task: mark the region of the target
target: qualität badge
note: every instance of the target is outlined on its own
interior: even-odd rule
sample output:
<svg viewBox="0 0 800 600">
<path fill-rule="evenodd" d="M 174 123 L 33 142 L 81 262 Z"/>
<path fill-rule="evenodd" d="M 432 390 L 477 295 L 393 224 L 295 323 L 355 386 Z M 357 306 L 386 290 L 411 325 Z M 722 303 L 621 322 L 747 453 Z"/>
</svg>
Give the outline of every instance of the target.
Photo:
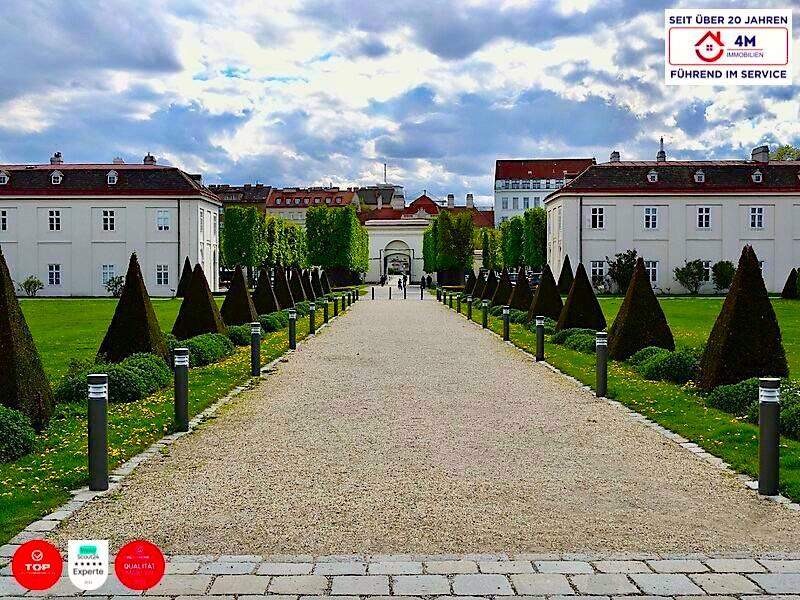
<svg viewBox="0 0 800 600">
<path fill-rule="evenodd" d="M 124 545 L 118 552 L 115 561 L 115 573 L 120 582 L 128 588 L 136 590 L 149 590 L 159 583 L 165 572 L 165 559 L 159 548 L 150 542 L 143 540 L 137 540 Z"/>
</svg>

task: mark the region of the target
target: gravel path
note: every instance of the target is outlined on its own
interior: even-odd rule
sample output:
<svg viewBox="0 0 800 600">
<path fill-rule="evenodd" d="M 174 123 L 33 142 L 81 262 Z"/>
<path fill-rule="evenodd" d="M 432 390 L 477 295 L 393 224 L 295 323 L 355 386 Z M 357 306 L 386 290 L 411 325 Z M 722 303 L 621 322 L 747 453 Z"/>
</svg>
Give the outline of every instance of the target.
<svg viewBox="0 0 800 600">
<path fill-rule="evenodd" d="M 136 537 L 150 538 L 168 552 L 193 554 L 356 553 L 417 553 L 547 551 L 755 552 L 796 548 L 800 539 L 800 515 L 758 498 L 738 482 L 604 402 L 598 400 L 431 300 L 419 301 L 417 292 L 406 301 L 364 300 L 302 347 L 254 390 L 242 395 L 201 431 L 172 445 L 169 454 L 146 463 L 127 479 L 120 492 L 89 504 L 55 533 L 59 540 L 109 538 L 113 546 Z"/>
</svg>

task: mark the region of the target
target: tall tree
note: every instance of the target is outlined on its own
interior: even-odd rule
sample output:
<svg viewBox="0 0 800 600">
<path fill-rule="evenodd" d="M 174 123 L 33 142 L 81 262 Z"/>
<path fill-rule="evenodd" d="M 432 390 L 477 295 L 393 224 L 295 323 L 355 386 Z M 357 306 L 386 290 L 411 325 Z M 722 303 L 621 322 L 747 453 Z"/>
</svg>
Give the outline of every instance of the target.
<svg viewBox="0 0 800 600">
<path fill-rule="evenodd" d="M 790 144 L 785 144 L 777 147 L 774 151 L 770 152 L 770 160 L 781 161 L 792 160 L 790 161 L 800 160 L 800 149 Z"/>
<path fill-rule="evenodd" d="M 502 254 L 504 267 L 513 268 L 517 268 L 523 264 L 524 260 L 524 252 L 525 222 L 523 216 L 516 216 L 502 223 L 500 229 Z"/>
<path fill-rule="evenodd" d="M 523 215 L 524 221 L 524 264 L 534 269 L 541 269 L 546 262 L 546 212 L 544 208 L 539 207 L 526 210 Z"/>
<path fill-rule="evenodd" d="M 258 209 L 251 207 L 227 207 L 224 212 L 221 242 L 222 257 L 226 266 L 242 265 L 248 268 L 248 272 L 261 265 L 267 253 L 266 236 L 266 223 Z"/>
<path fill-rule="evenodd" d="M 323 267 L 339 285 L 346 285 L 354 282 L 358 274 L 365 272 L 368 268 L 369 257 L 368 252 L 368 232 L 360 223 L 354 206 L 328 208 L 325 204 L 308 208 L 306 218 L 306 233 L 309 263 Z"/>
</svg>

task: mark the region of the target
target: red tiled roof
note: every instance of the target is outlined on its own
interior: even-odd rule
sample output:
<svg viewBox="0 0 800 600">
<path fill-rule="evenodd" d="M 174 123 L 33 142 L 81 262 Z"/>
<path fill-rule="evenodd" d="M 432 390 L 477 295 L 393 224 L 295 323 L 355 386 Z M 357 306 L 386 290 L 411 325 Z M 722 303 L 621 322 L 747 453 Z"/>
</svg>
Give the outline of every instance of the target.
<svg viewBox="0 0 800 600">
<path fill-rule="evenodd" d="M 293 208 L 306 208 L 317 205 L 326 205 L 334 207 L 350 205 L 357 193 L 352 190 L 342 190 L 337 188 L 315 189 L 283 188 L 285 189 L 272 189 L 265 203 L 266 208 L 270 209 Z"/>
<path fill-rule="evenodd" d="M 397 220 L 401 219 L 404 212 L 390 207 L 382 207 L 384 208 L 367 211 L 363 211 L 359 214 L 359 218 L 362 224 L 369 220 Z"/>
<path fill-rule="evenodd" d="M 522 179 L 563 179 L 565 170 L 568 175 L 575 176 L 591 165 L 596 164 L 596 160 L 592 158 L 568 158 L 564 159 L 546 159 L 496 160 L 495 180 Z"/>
<path fill-rule="evenodd" d="M 479 228 L 488 227 L 494 228 L 494 211 L 492 210 L 483 211 L 473 208 L 468 208 L 465 206 L 455 206 L 457 207 L 442 209 L 457 213 L 471 210 L 473 219 L 474 226 Z"/>
</svg>

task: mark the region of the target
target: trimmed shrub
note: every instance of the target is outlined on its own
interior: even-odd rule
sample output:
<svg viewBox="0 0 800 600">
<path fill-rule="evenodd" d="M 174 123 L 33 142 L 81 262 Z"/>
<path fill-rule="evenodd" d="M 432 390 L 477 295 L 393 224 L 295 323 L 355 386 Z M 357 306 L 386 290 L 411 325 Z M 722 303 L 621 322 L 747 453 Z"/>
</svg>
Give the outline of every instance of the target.
<svg viewBox="0 0 800 600">
<path fill-rule="evenodd" d="M 509 306 L 514 309 L 527 312 L 531 305 L 533 299 L 533 295 L 525 273 L 525 267 L 520 267 L 513 290 L 508 301 Z"/>
<path fill-rule="evenodd" d="M 276 299 L 281 309 L 286 309 L 294 307 L 294 298 L 287 277 L 287 270 L 279 265 L 275 270 L 275 285 L 274 290 Z"/>
<path fill-rule="evenodd" d="M 225 335 L 221 334 L 208 333 L 193 337 L 185 341 L 185 345 L 189 349 L 190 361 L 190 365 L 193 367 L 203 366 L 214 363 L 230 355 L 234 352 L 234 346 L 230 339 Z"/>
<path fill-rule="evenodd" d="M 82 360 L 76 360 L 74 359 L 69 362 L 67 372 L 59 381 L 56 385 L 54 391 L 54 396 L 57 403 L 62 403 L 85 402 L 87 398 L 87 376 L 90 372 L 99 373 L 106 372 L 107 366 L 100 364 L 94 364 L 90 359 Z"/>
<path fill-rule="evenodd" d="M 781 421 L 780 425 L 782 434 L 800 441 L 800 402 L 799 402 L 787 407 L 782 407 L 780 417 Z"/>
<path fill-rule="evenodd" d="M 715 289 L 719 292 L 730 288 L 732 282 L 735 274 L 735 267 L 731 261 L 721 260 L 712 265 L 712 279 Z"/>
<path fill-rule="evenodd" d="M 509 312 L 509 322 L 517 324 L 524 324 L 527 320 L 527 313 L 528 312 L 512 308 L 511 308 Z"/>
<path fill-rule="evenodd" d="M 504 267 L 502 271 L 494 294 L 492 298 L 492 304 L 501 306 L 508 305 L 511 294 L 513 291 L 513 287 L 506 267 Z"/>
<path fill-rule="evenodd" d="M 324 297 L 325 293 L 322 287 L 320 276 L 318 268 L 314 267 L 311 271 L 311 286 L 313 290 L 316 297 L 319 298 Z"/>
<path fill-rule="evenodd" d="M 574 281 L 573 273 L 569 257 L 570 256 L 566 255 L 562 264 L 562 268 L 559 277 L 557 287 L 560 294 L 568 294 Z"/>
<path fill-rule="evenodd" d="M 321 281 L 324 294 L 328 295 L 332 293 L 330 282 L 327 273 L 327 271 L 323 271 Z"/>
<path fill-rule="evenodd" d="M 178 339 L 171 333 L 163 333 L 163 338 L 165 346 L 168 352 L 168 356 L 171 356 L 175 348 L 180 347 L 180 343 Z"/>
<path fill-rule="evenodd" d="M 503 307 L 502 305 L 496 305 L 492 306 L 490 305 L 488 312 L 489 315 L 497 317 L 501 316 Z"/>
<path fill-rule="evenodd" d="M 227 328 L 227 336 L 235 346 L 249 346 L 251 342 L 251 328 L 249 324 L 247 325 L 241 325 L 231 326 Z M 259 321 L 260 323 L 260 316 Z"/>
<path fill-rule="evenodd" d="M 701 389 L 710 390 L 720 385 L 735 383 L 751 377 L 766 376 L 787 376 L 789 371 L 778 323 L 763 280 L 758 260 L 751 246 L 745 246 L 729 292 L 710 334 L 706 348 L 699 365 L 698 385 Z"/>
<path fill-rule="evenodd" d="M 552 336 L 550 342 L 557 344 L 564 344 L 569 337 L 578 334 L 591 334 L 593 337 L 596 333 L 596 330 L 585 328 L 571 328 L 555 332 Z"/>
<path fill-rule="evenodd" d="M 125 359 L 120 365 L 127 368 L 135 370 L 139 373 L 147 387 L 147 394 L 150 394 L 169 385 L 172 381 L 172 372 L 164 359 L 153 354 L 145 353 L 138 353 Z"/>
<path fill-rule="evenodd" d="M 305 301 L 301 302 L 297 302 L 294 307 L 297 313 L 297 316 L 300 317 L 306 316 L 309 314 L 310 310 L 309 302 Z"/>
<path fill-rule="evenodd" d="M 40 431 L 46 426 L 52 415 L 54 402 L 52 393 L 41 363 L 40 357 L 20 307 L 5 259 L 0 249 L 0 404 L 20 412 L 27 417 L 36 431 Z"/>
<path fill-rule="evenodd" d="M 207 333 L 225 334 L 225 328 L 219 310 L 210 290 L 202 266 L 198 263 L 195 267 L 190 284 L 179 310 L 172 332 L 179 340 L 184 340 Z"/>
<path fill-rule="evenodd" d="M 645 379 L 669 381 L 679 384 L 683 384 L 693 379 L 697 369 L 697 357 L 690 349 L 682 349 L 677 351 L 654 355 L 638 365 L 637 370 Z"/>
<path fill-rule="evenodd" d="M 298 267 L 295 266 L 290 269 L 289 276 L 290 276 L 289 285 L 294 301 L 298 303 L 306 301 L 307 297 L 302 282 L 302 275 Z"/>
<path fill-rule="evenodd" d="M 613 324 L 609 330 L 608 355 L 612 360 L 625 360 L 643 348 L 655 346 L 671 350 L 675 348 L 674 339 L 662 309 L 652 289 L 642 258 L 638 258 L 628 289 Z"/>
<path fill-rule="evenodd" d="M 177 287 L 175 297 L 184 297 L 189 285 L 193 273 L 191 263 L 188 255 L 185 259 L 180 280 Z"/>
<path fill-rule="evenodd" d="M 273 332 L 281 330 L 285 326 L 279 316 L 283 313 L 277 312 L 259 316 L 259 321 L 265 332 Z"/>
<path fill-rule="evenodd" d="M 301 272 L 301 283 L 303 287 L 304 292 L 308 301 L 312 302 L 316 300 L 316 294 L 314 291 L 312 283 L 309 269 L 306 269 Z"/>
<path fill-rule="evenodd" d="M 594 333 L 575 333 L 567 338 L 564 343 L 564 346 L 583 353 L 595 353 L 596 337 Z"/>
<path fill-rule="evenodd" d="M 706 403 L 710 406 L 738 416 L 743 416 L 747 415 L 753 405 L 758 403 L 758 378 L 750 378 L 734 384 L 723 385 L 711 390 L 706 397 Z"/>
<path fill-rule="evenodd" d="M 556 325 L 556 330 L 578 327 L 600 330 L 605 329 L 606 321 L 601 308 L 594 292 L 582 262 L 577 267 L 575 278 Z"/>
<path fill-rule="evenodd" d="M 35 439 L 35 432 L 27 416 L 16 410 L 0 405 L 0 463 L 10 462 L 28 454 L 33 450 Z"/>
<path fill-rule="evenodd" d="M 256 287 L 252 296 L 253 304 L 258 315 L 271 313 L 280 310 L 281 307 L 276 297 L 275 292 L 272 286 L 268 269 L 262 268 L 260 271 Z"/>
<path fill-rule="evenodd" d="M 248 290 L 248 284 L 243 271 L 240 265 L 236 265 L 233 277 L 231 281 L 230 286 L 220 311 L 223 322 L 227 325 L 239 325 L 248 324 L 255 321 L 258 315 Z"/>
<path fill-rule="evenodd" d="M 627 361 L 629 364 L 635 367 L 643 363 L 656 356 L 661 356 L 666 354 L 670 351 L 663 348 L 655 346 L 648 346 L 638 351 L 629 357 Z"/>
<path fill-rule="evenodd" d="M 535 324 L 535 316 L 544 316 L 557 322 L 563 308 L 563 303 L 549 265 L 544 265 L 539 284 L 528 311 L 528 320 Z"/>
<path fill-rule="evenodd" d="M 110 403 L 128 403 L 135 402 L 142 399 L 148 395 L 150 387 L 138 369 L 126 366 L 121 363 L 107 366 L 104 371 L 108 376 L 108 390 Z M 84 388 L 86 387 L 86 378 L 83 379 Z M 98 372 L 96 366 L 93 372 Z M 86 393 L 84 389 L 84 396 Z"/>
<path fill-rule="evenodd" d="M 488 275 L 486 281 L 481 297 L 481 299 L 485 299 L 491 301 L 497 288 L 498 284 L 498 280 L 494 270 L 490 270 Z"/>
<path fill-rule="evenodd" d="M 284 310 L 274 313 L 277 317 L 279 323 L 284 327 L 288 326 L 289 320 L 289 316 L 288 309 L 284 309 Z"/>
<path fill-rule="evenodd" d="M 780 296 L 785 299 L 798 299 L 798 274 L 796 268 L 792 268 L 790 271 L 783 289 Z"/>
<path fill-rule="evenodd" d="M 473 299 L 479 299 L 481 298 L 486 285 L 486 279 L 484 274 L 481 270 L 475 284 L 473 291 Z"/>
<path fill-rule="evenodd" d="M 463 292 L 464 295 L 470 295 L 473 291 L 477 282 L 477 278 L 475 276 L 474 271 L 470 270 L 470 272 L 467 278 Z"/>
</svg>

